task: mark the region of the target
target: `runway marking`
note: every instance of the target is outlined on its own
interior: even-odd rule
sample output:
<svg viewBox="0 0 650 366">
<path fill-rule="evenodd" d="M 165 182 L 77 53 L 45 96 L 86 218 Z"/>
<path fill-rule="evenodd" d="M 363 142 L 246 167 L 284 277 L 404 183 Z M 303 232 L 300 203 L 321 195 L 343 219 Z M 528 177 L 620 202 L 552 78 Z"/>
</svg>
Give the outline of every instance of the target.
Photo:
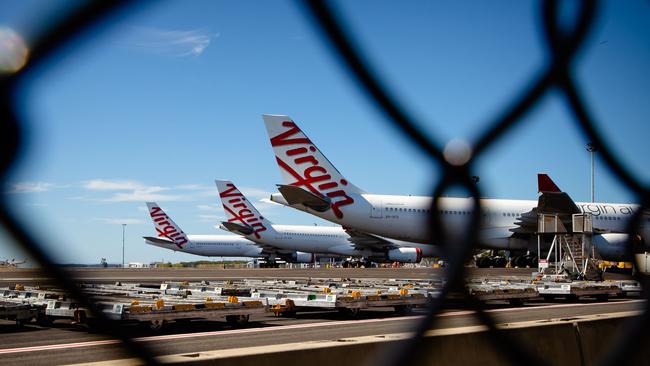
<svg viewBox="0 0 650 366">
<path fill-rule="evenodd" d="M 134 342 L 145 342 L 214 336 L 226 336 L 235 334 L 258 333 L 309 328 L 330 327 L 335 326 L 391 322 L 396 321 L 406 321 L 420 319 L 424 317 L 423 315 L 414 316 L 353 320 L 334 321 L 326 322 L 285 325 L 273 327 L 224 330 L 193 333 L 187 333 L 133 338 Z M 70 343 L 36 346 L 2 349 L 0 349 L 0 354 L 5 354 L 25 352 L 33 352 L 60 349 L 64 349 L 119 344 L 122 342 L 118 340 L 111 339 L 104 340 Z M 605 306 L 641 302 L 646 300 L 624 300 L 626 301 L 603 303 L 569 304 L 563 304 L 516 308 L 494 309 L 487 310 L 486 312 L 492 313 L 524 311 L 534 309 L 542 309 L 600 305 Z M 474 314 L 476 312 L 469 310 L 453 311 L 439 314 L 440 317 L 445 317 Z"/>
<path fill-rule="evenodd" d="M 37 346 L 25 347 L 6 349 L 0 349 L 0 354 L 5 354 L 25 352 L 46 351 L 46 350 L 63 349 L 85 347 L 118 344 L 122 341 L 110 339 L 110 340 L 93 341 L 72 343 Z"/>
</svg>

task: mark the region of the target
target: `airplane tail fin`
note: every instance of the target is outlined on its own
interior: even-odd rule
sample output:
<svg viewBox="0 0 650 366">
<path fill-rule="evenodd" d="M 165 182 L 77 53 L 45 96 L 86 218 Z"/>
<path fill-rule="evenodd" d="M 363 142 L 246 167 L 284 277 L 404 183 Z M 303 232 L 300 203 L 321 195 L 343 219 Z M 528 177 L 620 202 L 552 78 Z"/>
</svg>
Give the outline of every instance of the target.
<svg viewBox="0 0 650 366">
<path fill-rule="evenodd" d="M 343 216 L 340 207 L 355 202 L 349 195 L 363 193 L 363 191 L 348 181 L 342 175 L 312 142 L 289 116 L 283 115 L 272 115 L 264 114 L 263 118 L 285 185 L 300 187 L 314 194 L 323 196 L 331 200 L 331 208 L 339 219 Z"/>
<path fill-rule="evenodd" d="M 229 230 L 246 236 L 252 235 L 260 239 L 261 233 L 268 230 L 272 230 L 272 222 L 265 218 L 243 194 L 239 190 L 232 182 L 225 180 L 215 180 L 226 215 L 227 221 L 222 225 Z"/>
<path fill-rule="evenodd" d="M 539 173 L 538 176 L 538 192 L 561 192 L 561 190 L 548 175 L 543 173 Z"/>
<path fill-rule="evenodd" d="M 159 237 L 163 237 L 170 240 L 180 248 L 189 241 L 188 237 L 174 221 L 154 202 L 147 202 L 146 204 Z"/>
</svg>

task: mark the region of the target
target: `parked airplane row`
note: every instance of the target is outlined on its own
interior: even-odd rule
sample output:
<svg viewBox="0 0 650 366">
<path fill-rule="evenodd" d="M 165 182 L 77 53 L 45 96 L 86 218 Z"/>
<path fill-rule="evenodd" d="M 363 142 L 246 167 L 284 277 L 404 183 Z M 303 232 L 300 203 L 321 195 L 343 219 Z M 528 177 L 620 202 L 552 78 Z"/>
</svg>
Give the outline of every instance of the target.
<svg viewBox="0 0 650 366">
<path fill-rule="evenodd" d="M 381 238 L 337 227 L 329 227 L 302 225 L 277 225 L 261 215 L 251 202 L 230 181 L 216 181 L 227 220 L 217 226 L 236 235 L 187 235 L 156 203 L 148 202 L 147 206 L 159 237 L 144 237 L 146 243 L 168 249 L 207 256 L 262 257 L 272 264 L 278 260 L 296 263 L 310 263 L 323 258 L 349 258 L 348 264 L 370 264 L 367 262 L 391 262 L 418 263 L 424 255 L 435 256 L 435 247 L 428 245 Z"/>
<path fill-rule="evenodd" d="M 363 261 L 418 263 L 422 257 L 431 257 L 440 255 L 435 242 L 429 243 L 428 217 L 433 203 L 433 197 L 384 195 L 366 193 L 346 179 L 332 164 L 290 117 L 282 115 L 264 115 L 263 119 L 284 183 L 277 186 L 279 192 L 271 195 L 272 201 L 316 216 L 340 225 L 335 227 L 276 225 L 261 215 L 231 181 L 216 181 L 227 220 L 217 226 L 236 235 L 187 235 L 154 203 L 147 203 L 159 237 L 144 237 L 147 243 L 169 249 L 210 256 L 263 257 L 272 262 L 278 259 L 302 263 L 311 262 L 320 257 L 359 258 Z M 640 207 L 633 204 L 575 202 L 545 174 L 538 174 L 538 200 L 481 199 L 482 217 L 480 244 L 483 249 L 501 249 L 526 255 L 528 266 L 536 262 L 538 213 L 558 214 L 564 226 L 570 230 L 573 213 L 591 213 L 593 217 L 594 235 L 592 240 L 599 255 L 606 260 L 622 260 L 626 257 L 624 247 L 628 241 L 627 222 Z M 438 208 L 444 228 L 451 233 L 461 231 L 474 209 L 472 199 L 441 197 Z M 643 226 L 635 242 L 641 243 L 648 233 L 648 214 L 644 212 Z"/>
</svg>

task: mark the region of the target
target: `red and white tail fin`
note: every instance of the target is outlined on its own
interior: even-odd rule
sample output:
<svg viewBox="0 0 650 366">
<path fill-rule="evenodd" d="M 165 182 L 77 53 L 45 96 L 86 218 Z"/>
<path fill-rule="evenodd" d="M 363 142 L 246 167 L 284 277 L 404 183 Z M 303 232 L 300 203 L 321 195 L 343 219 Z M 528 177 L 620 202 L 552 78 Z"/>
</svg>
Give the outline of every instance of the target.
<svg viewBox="0 0 650 366">
<path fill-rule="evenodd" d="M 272 230 L 272 223 L 261 215 L 260 213 L 253 205 L 237 188 L 232 182 L 224 180 L 215 180 L 226 215 L 228 223 L 234 223 L 251 229 L 247 235 L 252 235 L 259 239 L 261 238 L 261 233 L 268 230 Z M 242 233 L 246 233 L 246 230 L 238 230 Z"/>
<path fill-rule="evenodd" d="M 561 190 L 548 175 L 543 173 L 539 173 L 538 176 L 538 192 L 561 192 Z"/>
<path fill-rule="evenodd" d="M 146 202 L 150 215 L 154 223 L 155 228 L 158 233 L 158 236 L 168 238 L 181 249 L 189 240 L 187 236 L 173 220 L 154 202 Z"/>
<path fill-rule="evenodd" d="M 331 209 L 338 218 L 342 218 L 343 214 L 340 208 L 355 202 L 349 195 L 357 193 L 364 193 L 361 189 L 348 182 L 303 132 L 290 117 L 283 115 L 262 115 L 285 184 L 300 187 L 318 195 L 328 197 L 331 201 Z"/>
</svg>

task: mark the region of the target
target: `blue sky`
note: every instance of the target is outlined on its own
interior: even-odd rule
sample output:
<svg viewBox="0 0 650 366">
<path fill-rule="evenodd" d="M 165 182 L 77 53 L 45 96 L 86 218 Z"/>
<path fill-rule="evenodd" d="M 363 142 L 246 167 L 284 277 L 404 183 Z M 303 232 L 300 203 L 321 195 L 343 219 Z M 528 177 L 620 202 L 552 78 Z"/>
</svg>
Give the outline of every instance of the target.
<svg viewBox="0 0 650 366">
<path fill-rule="evenodd" d="M 194 257 L 144 245 L 140 238 L 153 232 L 143 201 L 155 199 L 188 234 L 225 234 L 212 226 L 224 217 L 213 187 L 214 178 L 231 179 L 253 198 L 267 217 L 278 223 L 328 224 L 306 214 L 258 200 L 266 198 L 280 179 L 260 116 L 264 113 L 288 114 L 294 118 L 347 178 L 370 193 L 427 195 L 438 174 L 433 165 L 388 124 L 348 77 L 295 2 L 171 1 L 151 4 L 116 20 L 25 83 L 21 91 L 21 113 L 28 124 L 31 139 L 20 167 L 15 170 L 5 191 L 18 213 L 59 261 L 95 263 L 105 256 L 111 263 L 121 261 L 121 222 L 128 222 L 126 261 L 183 260 Z M 546 60 L 536 2 L 507 1 L 496 3 L 346 1 L 337 4 L 377 69 L 440 144 L 452 138 L 475 139 L 486 125 L 525 85 Z M 650 8 L 647 1 L 606 2 L 594 30 L 578 60 L 577 77 L 603 133 L 635 173 L 648 182 L 648 98 L 650 94 L 650 24 L 646 21 Z M 576 201 L 589 199 L 589 157 L 584 147 L 587 141 L 576 128 L 558 93 L 548 95 L 521 124 L 480 158 L 477 172 L 485 196 L 500 198 L 536 199 L 536 172 L 548 172 Z M 30 35 L 30 25 L 57 6 L 36 1 L 14 2 L 1 0 L 0 24 Z M 601 164 L 597 164 L 597 201 L 626 202 L 632 199 Z M 4 238 L 0 258 L 15 255 L 16 248 Z"/>
</svg>

